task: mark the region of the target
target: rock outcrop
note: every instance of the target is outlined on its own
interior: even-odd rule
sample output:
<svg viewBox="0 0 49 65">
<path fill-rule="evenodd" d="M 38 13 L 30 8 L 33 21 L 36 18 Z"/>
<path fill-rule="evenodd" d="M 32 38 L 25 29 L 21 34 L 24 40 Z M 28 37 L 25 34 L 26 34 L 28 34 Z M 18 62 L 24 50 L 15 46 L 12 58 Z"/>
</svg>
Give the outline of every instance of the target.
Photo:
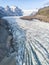
<svg viewBox="0 0 49 65">
<path fill-rule="evenodd" d="M 10 46 L 11 46 L 10 43 L 11 43 L 13 38 L 11 37 L 13 37 L 12 34 L 9 23 L 5 20 L 4 19 L 0 19 L 0 63 L 4 57 L 8 55 Z"/>
</svg>

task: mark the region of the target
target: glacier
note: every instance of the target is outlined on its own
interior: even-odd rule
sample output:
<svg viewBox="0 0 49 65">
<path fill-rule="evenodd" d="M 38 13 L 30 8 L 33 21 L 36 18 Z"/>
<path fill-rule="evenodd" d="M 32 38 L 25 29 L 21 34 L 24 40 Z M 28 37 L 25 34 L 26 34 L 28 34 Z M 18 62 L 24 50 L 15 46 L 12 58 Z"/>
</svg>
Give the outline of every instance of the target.
<svg viewBox="0 0 49 65">
<path fill-rule="evenodd" d="M 49 23 L 38 21 L 40 20 L 33 19 L 32 21 L 24 20 L 23 20 L 18 17 L 4 17 L 4 19 L 6 19 L 8 21 L 11 26 L 14 40 L 15 46 L 16 50 L 15 48 L 16 54 L 16 58 L 15 56 L 16 61 L 16 65 L 49 65 Z"/>
</svg>

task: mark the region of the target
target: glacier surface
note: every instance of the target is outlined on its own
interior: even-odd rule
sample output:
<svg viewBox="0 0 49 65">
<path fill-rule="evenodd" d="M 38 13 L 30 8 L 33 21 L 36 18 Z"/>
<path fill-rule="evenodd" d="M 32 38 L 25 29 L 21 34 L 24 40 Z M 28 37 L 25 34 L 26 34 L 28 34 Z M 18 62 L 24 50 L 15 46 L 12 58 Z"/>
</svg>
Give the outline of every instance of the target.
<svg viewBox="0 0 49 65">
<path fill-rule="evenodd" d="M 15 57 L 16 61 L 16 65 L 49 65 L 49 23 L 43 22 L 40 21 L 35 19 L 31 21 L 23 20 L 22 20 L 18 17 L 5 17 L 4 19 L 8 20 L 8 22 L 9 22 L 11 26 L 13 31 L 12 30 L 13 34 L 13 35 L 15 42 L 17 45 L 15 45 L 16 47 L 16 59 Z"/>
</svg>

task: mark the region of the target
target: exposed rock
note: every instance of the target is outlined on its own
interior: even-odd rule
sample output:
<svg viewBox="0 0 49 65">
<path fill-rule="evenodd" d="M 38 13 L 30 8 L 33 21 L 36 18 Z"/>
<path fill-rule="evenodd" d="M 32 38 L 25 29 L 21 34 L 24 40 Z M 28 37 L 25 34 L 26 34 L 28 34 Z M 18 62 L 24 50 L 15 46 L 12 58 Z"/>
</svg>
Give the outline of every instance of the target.
<svg viewBox="0 0 49 65">
<path fill-rule="evenodd" d="M 6 20 L 2 19 L 0 19 L 0 63 L 4 57 L 7 56 L 10 51 L 9 48 L 13 45 L 9 44 L 12 43 L 13 38 L 12 33 L 10 30 L 10 26 L 8 22 Z"/>
<path fill-rule="evenodd" d="M 13 55 L 12 53 L 10 57 L 6 57 L 1 61 L 0 65 L 16 65 L 16 61 L 15 56 L 16 58 L 16 53 L 14 51 Z"/>
</svg>

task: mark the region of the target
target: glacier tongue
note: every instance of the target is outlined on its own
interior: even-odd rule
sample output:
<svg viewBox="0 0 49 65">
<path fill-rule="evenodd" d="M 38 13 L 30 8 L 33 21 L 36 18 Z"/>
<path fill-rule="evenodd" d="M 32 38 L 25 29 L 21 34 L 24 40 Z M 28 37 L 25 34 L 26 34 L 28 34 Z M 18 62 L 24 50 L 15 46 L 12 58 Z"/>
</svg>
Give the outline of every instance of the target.
<svg viewBox="0 0 49 65">
<path fill-rule="evenodd" d="M 42 22 L 38 20 L 26 21 L 28 20 L 22 20 L 16 17 L 14 18 L 9 18 L 11 17 L 7 18 L 9 17 L 5 18 L 6 19 L 6 21 L 7 19 L 10 24 L 12 29 L 13 35 L 15 42 L 14 40 L 15 44 L 16 56 L 16 65 L 49 65 L 49 23 Z"/>
</svg>

